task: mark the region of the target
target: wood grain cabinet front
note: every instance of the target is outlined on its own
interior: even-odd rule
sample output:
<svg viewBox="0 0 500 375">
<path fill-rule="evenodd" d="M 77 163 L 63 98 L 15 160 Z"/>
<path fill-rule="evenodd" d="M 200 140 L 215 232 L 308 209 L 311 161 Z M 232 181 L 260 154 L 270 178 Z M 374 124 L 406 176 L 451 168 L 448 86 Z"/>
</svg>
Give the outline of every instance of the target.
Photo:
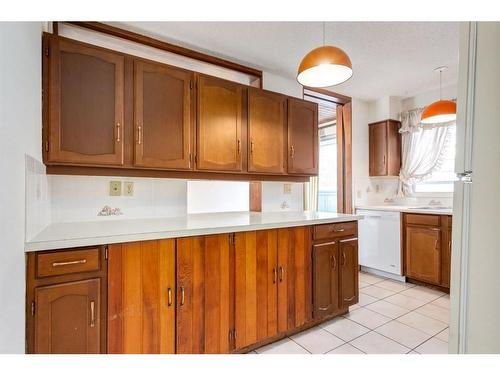
<svg viewBox="0 0 500 375">
<path fill-rule="evenodd" d="M 197 81 L 197 159 L 196 166 L 198 170 L 240 172 L 243 168 L 243 162 L 245 154 L 246 136 L 242 130 L 246 129 L 246 89 L 243 85 L 209 76 L 199 75 Z"/>
<path fill-rule="evenodd" d="M 108 353 L 117 354 L 142 354 L 175 353 L 175 239 L 148 241 L 109 245 L 108 274 Z"/>
<path fill-rule="evenodd" d="M 288 100 L 288 113 L 287 117 L 288 127 L 288 173 L 318 175 L 318 144 L 319 140 L 318 127 L 318 104 L 303 100 L 290 98 Z"/>
<path fill-rule="evenodd" d="M 177 306 L 176 329 L 176 352 L 182 354 L 190 354 L 205 353 L 209 354 L 228 353 L 234 349 L 234 250 L 231 234 L 218 234 L 214 235 L 181 238 L 177 239 L 177 291 L 176 296 Z"/>
<path fill-rule="evenodd" d="M 193 102 L 192 91 L 194 75 L 192 72 L 156 63 L 140 60 L 134 60 L 134 67 L 134 162 L 136 166 L 159 169 L 175 169 L 184 170 L 191 169 L 192 153 Z"/>
<path fill-rule="evenodd" d="M 50 57 L 48 81 L 43 84 L 49 88 L 46 112 L 47 125 L 44 148 L 47 161 L 51 163 L 94 165 L 123 165 L 124 158 L 124 56 L 116 52 L 63 38 L 51 37 L 47 51 Z"/>
<path fill-rule="evenodd" d="M 358 263 L 358 239 L 341 239 L 339 242 L 340 280 L 340 290 L 341 308 L 346 308 L 359 302 L 358 277 L 359 266 Z"/>
<path fill-rule="evenodd" d="M 340 297 L 339 270 L 340 264 L 338 246 L 338 240 L 324 243 L 313 245 L 313 309 L 314 318 L 320 318 L 331 315 L 340 310 L 339 305 Z"/>
<path fill-rule="evenodd" d="M 287 132 L 286 115 L 286 97 L 282 95 L 254 88 L 248 88 L 248 95 L 248 171 L 267 174 L 284 174 L 286 171 L 286 153 L 287 143 L 286 136 Z"/>
<path fill-rule="evenodd" d="M 400 171 L 401 161 L 401 136 L 399 132 L 400 121 L 386 120 L 380 122 L 369 124 L 369 176 L 398 176 Z"/>
</svg>

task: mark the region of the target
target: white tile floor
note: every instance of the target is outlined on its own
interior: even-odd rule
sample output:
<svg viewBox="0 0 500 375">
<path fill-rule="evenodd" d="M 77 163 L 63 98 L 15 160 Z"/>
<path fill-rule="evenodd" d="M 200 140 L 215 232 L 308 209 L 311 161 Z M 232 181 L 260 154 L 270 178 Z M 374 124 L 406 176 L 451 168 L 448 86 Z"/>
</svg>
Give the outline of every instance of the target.
<svg viewBox="0 0 500 375">
<path fill-rule="evenodd" d="M 326 322 L 318 326 L 258 349 L 253 353 L 264 354 L 370 354 L 443 354 L 448 352 L 449 296 L 442 292 L 408 283 L 402 283 L 365 273 L 360 272 L 359 277 L 360 298 L 359 303 L 351 307 L 349 313 Z"/>
</svg>

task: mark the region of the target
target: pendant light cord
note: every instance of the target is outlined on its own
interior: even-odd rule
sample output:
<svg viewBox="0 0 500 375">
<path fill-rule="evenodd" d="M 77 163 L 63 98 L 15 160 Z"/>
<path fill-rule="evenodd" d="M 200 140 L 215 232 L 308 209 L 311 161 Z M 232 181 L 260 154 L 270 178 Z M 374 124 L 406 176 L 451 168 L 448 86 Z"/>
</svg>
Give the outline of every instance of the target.
<svg viewBox="0 0 500 375">
<path fill-rule="evenodd" d="M 327 45 L 326 44 L 325 41 L 326 40 L 325 38 L 325 34 L 326 22 L 323 22 L 323 46 Z"/>
<path fill-rule="evenodd" d="M 439 74 L 440 72 L 440 100 L 442 100 L 442 70 L 440 70 Z"/>
</svg>

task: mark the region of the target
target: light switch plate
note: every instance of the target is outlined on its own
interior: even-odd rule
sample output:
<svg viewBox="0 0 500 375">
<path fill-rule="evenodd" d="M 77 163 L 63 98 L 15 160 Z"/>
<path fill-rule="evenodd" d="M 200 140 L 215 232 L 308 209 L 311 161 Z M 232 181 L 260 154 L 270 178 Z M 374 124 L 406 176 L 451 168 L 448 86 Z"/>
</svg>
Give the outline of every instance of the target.
<svg viewBox="0 0 500 375">
<path fill-rule="evenodd" d="M 284 183 L 283 186 L 283 193 L 286 194 L 291 194 L 291 184 L 289 183 Z"/>
<path fill-rule="evenodd" d="M 124 190 L 123 195 L 126 196 L 133 196 L 134 194 L 134 183 L 132 182 L 124 182 Z"/>
<path fill-rule="evenodd" d="M 110 185 L 109 195 L 112 196 L 120 196 L 121 194 L 121 190 L 122 186 L 121 181 L 110 181 Z"/>
</svg>

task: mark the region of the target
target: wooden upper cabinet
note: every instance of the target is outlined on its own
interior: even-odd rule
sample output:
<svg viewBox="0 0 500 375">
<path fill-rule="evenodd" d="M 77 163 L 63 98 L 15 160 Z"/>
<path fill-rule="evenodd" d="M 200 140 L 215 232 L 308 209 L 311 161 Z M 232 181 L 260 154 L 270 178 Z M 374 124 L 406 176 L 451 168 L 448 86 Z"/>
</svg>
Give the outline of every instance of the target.
<svg viewBox="0 0 500 375">
<path fill-rule="evenodd" d="M 193 73 L 188 71 L 157 63 L 135 60 L 134 65 L 134 135 L 135 165 L 143 167 L 162 169 L 191 169 L 192 121 L 193 116 L 192 97 Z"/>
<path fill-rule="evenodd" d="M 115 244 L 109 246 L 108 273 L 108 353 L 121 354 L 156 354 L 163 353 L 167 354 L 175 352 L 175 239 Z"/>
<path fill-rule="evenodd" d="M 195 353 L 229 353 L 235 345 L 231 335 L 234 330 L 234 248 L 230 243 L 230 234 L 219 234 L 215 235 L 181 238 L 177 239 L 177 308 L 176 343 L 177 353 L 186 354 Z"/>
<path fill-rule="evenodd" d="M 286 116 L 286 97 L 282 95 L 254 88 L 248 88 L 248 150 L 249 154 L 248 165 L 248 171 L 266 174 L 284 174 L 286 170 L 285 164 L 287 143 L 286 138 L 287 131 Z"/>
<path fill-rule="evenodd" d="M 437 228 L 431 228 L 411 226 L 406 226 L 405 233 L 405 247 L 406 269 L 406 276 L 430 283 L 439 285 L 441 281 L 441 229 Z"/>
<path fill-rule="evenodd" d="M 36 309 L 35 318 L 35 353 L 42 354 L 97 354 L 101 352 L 100 343 L 100 335 L 101 325 L 100 320 L 101 312 L 100 289 L 100 278 L 64 283 L 36 288 L 34 293 Z"/>
<path fill-rule="evenodd" d="M 339 310 L 340 295 L 339 294 L 339 270 L 340 266 L 338 241 L 333 241 L 314 245 L 313 250 L 313 310 L 314 318 L 319 318 L 330 315 Z"/>
<path fill-rule="evenodd" d="M 369 176 L 398 176 L 400 171 L 401 163 L 401 136 L 399 132 L 400 121 L 386 120 L 380 122 L 369 124 Z"/>
<path fill-rule="evenodd" d="M 61 38 L 51 37 L 50 42 L 50 63 L 48 83 L 49 88 L 48 109 L 48 128 L 44 146 L 47 151 L 47 162 L 52 163 L 83 164 L 92 165 L 123 165 L 124 109 L 124 56 L 109 50 Z"/>
<path fill-rule="evenodd" d="M 196 168 L 200 170 L 225 171 L 242 172 L 243 149 L 243 124 L 247 121 L 244 117 L 245 112 L 246 88 L 240 84 L 213 77 L 199 75 L 197 82 L 197 159 Z"/>
<path fill-rule="evenodd" d="M 318 143 L 319 139 L 318 128 L 318 104 L 298 99 L 288 98 L 288 173 L 318 175 Z"/>
<path fill-rule="evenodd" d="M 305 227 L 284 228 L 278 230 L 278 329 L 280 333 L 300 327 L 312 319 L 312 284 L 311 237 L 311 227 Z"/>
<path fill-rule="evenodd" d="M 358 273 L 359 269 L 358 262 L 358 243 L 357 239 L 345 239 L 339 241 L 340 279 L 340 305 L 342 308 L 346 308 L 357 303 L 359 299 L 359 295 L 358 284 L 359 286 Z"/>
<path fill-rule="evenodd" d="M 278 331 L 278 268 L 277 245 L 277 229 L 235 233 L 235 306 L 236 350 L 276 335 Z"/>
</svg>

